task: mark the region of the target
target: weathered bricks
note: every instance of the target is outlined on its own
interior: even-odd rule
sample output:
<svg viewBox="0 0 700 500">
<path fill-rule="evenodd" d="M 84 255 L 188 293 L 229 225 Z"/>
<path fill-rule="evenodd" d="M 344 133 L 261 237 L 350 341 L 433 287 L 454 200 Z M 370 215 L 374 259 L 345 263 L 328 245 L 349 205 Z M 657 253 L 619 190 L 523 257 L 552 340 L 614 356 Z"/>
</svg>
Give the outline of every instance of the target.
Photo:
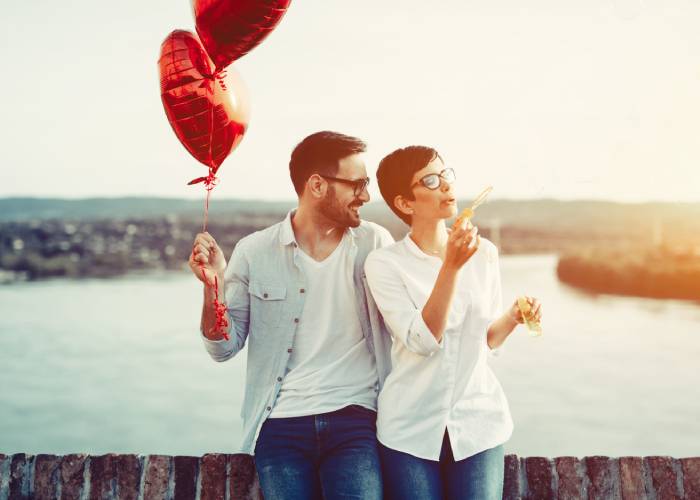
<svg viewBox="0 0 700 500">
<path fill-rule="evenodd" d="M 113 497 L 116 489 L 116 466 L 115 455 L 111 454 L 91 457 L 89 466 L 90 474 L 90 485 L 89 496 L 90 500 L 106 500 Z"/>
<path fill-rule="evenodd" d="M 692 458 L 686 458 L 680 459 L 683 477 L 684 499 L 690 500 L 700 498 L 700 457 L 696 457 Z"/>
<path fill-rule="evenodd" d="M 183 456 L 176 456 L 174 459 L 175 485 L 174 500 L 185 500 L 195 498 L 196 489 L 197 473 L 199 459 L 197 457 Z"/>
<path fill-rule="evenodd" d="M 645 462 L 649 468 L 657 500 L 681 500 L 680 492 L 678 489 L 679 478 L 674 468 L 674 459 L 670 457 L 661 456 L 645 457 Z"/>
<path fill-rule="evenodd" d="M 552 481 L 553 477 L 552 470 L 552 463 L 549 458 L 539 457 L 530 457 L 525 459 L 525 468 L 528 486 L 526 498 L 534 500 L 542 500 L 555 498 L 555 494 L 552 490 Z"/>
<path fill-rule="evenodd" d="M 560 500 L 584 500 L 582 466 L 578 458 L 574 457 L 557 457 L 554 461 L 558 478 L 557 497 Z"/>
<path fill-rule="evenodd" d="M 34 464 L 35 469 L 34 473 L 33 492 L 33 498 L 41 500 L 52 500 L 57 497 L 58 473 L 60 462 L 60 458 L 54 455 L 41 454 L 36 456 Z"/>
<path fill-rule="evenodd" d="M 619 459 L 621 496 L 623 500 L 646 500 L 650 498 L 645 488 L 644 473 L 644 465 L 641 457 L 621 457 Z"/>
<path fill-rule="evenodd" d="M 128 455 L 118 455 L 116 458 L 117 482 L 117 495 L 120 500 L 137 500 L 139 492 L 142 467 L 140 457 L 130 454 Z"/>
<path fill-rule="evenodd" d="M 616 470 L 616 460 L 608 457 L 598 456 L 584 457 L 584 460 L 590 482 L 588 489 L 588 500 L 615 500 L 620 499 L 619 486 L 619 475 Z"/>
<path fill-rule="evenodd" d="M 227 457 L 223 454 L 205 454 L 201 460 L 201 500 L 217 500 L 225 498 L 227 467 Z"/>
<path fill-rule="evenodd" d="M 208 500 L 221 499 L 262 500 L 253 458 L 247 455 L 209 454 L 199 457 L 151 455 L 147 456 L 109 454 L 92 457 L 80 454 L 60 456 L 42 454 L 34 456 L 20 453 L 13 455 L 0 454 L 0 500 L 38 499 L 114 499 L 135 500 L 196 499 Z M 505 470 L 503 498 L 508 500 L 541 499 L 578 500 L 612 499 L 631 500 L 700 500 L 700 457 L 677 459 L 669 457 L 622 457 L 618 459 L 598 456 L 581 459 L 574 457 L 559 457 L 552 459 L 541 457 L 519 458 L 515 455 L 506 455 L 504 464 Z"/>
<path fill-rule="evenodd" d="M 522 500 L 520 480 L 520 461 L 516 455 L 510 454 L 505 456 L 504 469 L 504 474 L 503 497 L 504 498 L 515 500 Z"/>
<path fill-rule="evenodd" d="M 10 463 L 9 490 L 8 500 L 20 500 L 29 499 L 30 491 L 28 478 L 29 474 L 28 468 L 29 462 L 29 457 L 25 454 L 22 453 L 13 455 Z"/>
<path fill-rule="evenodd" d="M 84 472 L 87 459 L 87 455 L 81 454 L 70 454 L 62 457 L 59 469 L 59 480 L 61 484 L 61 500 L 79 500 L 84 487 Z"/>
<path fill-rule="evenodd" d="M 144 500 L 163 500 L 168 497 L 169 481 L 172 465 L 172 457 L 161 455 L 149 455 L 146 459 L 144 485 Z"/>
<path fill-rule="evenodd" d="M 259 492 L 258 482 L 253 457 L 249 455 L 238 454 L 228 455 L 229 463 L 230 484 L 229 487 L 231 499 L 238 499 L 255 500 L 262 498 Z"/>
<path fill-rule="evenodd" d="M 5 468 L 8 463 L 10 459 L 4 454 L 0 453 L 0 499 L 3 495 L 3 491 L 7 489 L 7 487 L 4 483 L 7 474 L 4 473 Z"/>
</svg>

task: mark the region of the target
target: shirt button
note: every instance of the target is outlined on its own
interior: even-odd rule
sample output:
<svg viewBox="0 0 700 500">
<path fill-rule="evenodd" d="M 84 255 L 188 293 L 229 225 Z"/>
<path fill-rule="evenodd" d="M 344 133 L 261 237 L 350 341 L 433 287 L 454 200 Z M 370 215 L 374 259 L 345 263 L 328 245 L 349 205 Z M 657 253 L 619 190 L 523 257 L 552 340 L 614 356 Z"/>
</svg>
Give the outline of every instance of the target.
<svg viewBox="0 0 700 500">
<path fill-rule="evenodd" d="M 292 348 L 288 348 L 287 351 L 288 353 L 292 353 L 293 348 L 292 350 Z"/>
<path fill-rule="evenodd" d="M 301 294 L 305 293 L 305 289 L 303 288 L 301 288 L 300 291 L 300 293 L 303 293 Z"/>
<path fill-rule="evenodd" d="M 268 294 L 266 293 L 264 293 L 263 296 L 264 298 L 268 298 Z"/>
<path fill-rule="evenodd" d="M 280 382 L 282 381 L 282 377 L 277 377 L 277 381 Z"/>
<path fill-rule="evenodd" d="M 294 318 L 294 322 L 297 323 L 299 323 L 299 318 Z"/>
<path fill-rule="evenodd" d="M 271 407 L 269 406 L 265 409 L 268 411 L 272 410 L 271 409 Z"/>
</svg>

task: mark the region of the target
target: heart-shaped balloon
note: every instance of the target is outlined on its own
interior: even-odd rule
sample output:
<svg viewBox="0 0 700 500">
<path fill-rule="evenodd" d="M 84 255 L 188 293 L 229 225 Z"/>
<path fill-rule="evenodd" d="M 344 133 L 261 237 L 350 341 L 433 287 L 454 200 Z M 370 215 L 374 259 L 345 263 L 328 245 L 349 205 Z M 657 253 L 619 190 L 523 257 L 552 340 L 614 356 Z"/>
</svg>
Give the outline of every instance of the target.
<svg viewBox="0 0 700 500">
<path fill-rule="evenodd" d="M 239 75 L 231 68 L 225 82 L 222 74 L 214 75 L 214 68 L 196 35 L 188 31 L 175 30 L 162 42 L 159 63 L 161 98 L 168 120 L 180 142 L 199 161 L 216 172 L 221 164 L 242 139 L 249 121 L 249 105 L 247 92 Z"/>
<path fill-rule="evenodd" d="M 199 36 L 207 52 L 214 63 L 217 71 L 224 69 L 232 62 L 243 56 L 259 44 L 278 24 L 292 0 L 192 0 L 196 29 Z"/>
</svg>

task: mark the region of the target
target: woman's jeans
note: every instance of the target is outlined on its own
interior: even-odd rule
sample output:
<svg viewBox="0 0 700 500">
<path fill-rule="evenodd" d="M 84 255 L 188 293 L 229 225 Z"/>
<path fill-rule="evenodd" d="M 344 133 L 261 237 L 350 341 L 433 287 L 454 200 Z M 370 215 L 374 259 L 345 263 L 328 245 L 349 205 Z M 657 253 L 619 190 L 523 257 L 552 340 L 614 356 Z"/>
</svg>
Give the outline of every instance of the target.
<svg viewBox="0 0 700 500">
<path fill-rule="evenodd" d="M 382 459 L 385 498 L 400 500 L 416 499 L 425 500 L 459 499 L 490 500 L 501 500 L 502 496 L 504 471 L 504 452 L 502 444 L 460 461 L 455 461 L 453 455 L 447 432 L 445 432 L 439 462 L 420 458 L 379 445 Z"/>
<path fill-rule="evenodd" d="M 382 498 L 382 484 L 378 445 L 376 438 L 376 412 L 356 405 L 352 405 L 337 411 L 310 416 L 283 418 L 268 418 L 262 426 L 255 448 L 255 463 L 265 500 L 357 499 L 378 500 Z"/>
</svg>

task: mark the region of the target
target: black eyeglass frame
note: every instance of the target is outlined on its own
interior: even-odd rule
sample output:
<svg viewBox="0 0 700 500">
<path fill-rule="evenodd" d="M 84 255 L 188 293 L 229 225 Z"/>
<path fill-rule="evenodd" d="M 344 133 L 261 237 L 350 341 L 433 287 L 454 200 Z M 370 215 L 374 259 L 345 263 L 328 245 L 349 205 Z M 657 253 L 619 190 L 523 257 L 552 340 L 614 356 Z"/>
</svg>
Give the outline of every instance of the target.
<svg viewBox="0 0 700 500">
<path fill-rule="evenodd" d="M 323 179 L 331 180 L 343 183 L 347 185 L 353 186 L 353 192 L 354 196 L 358 196 L 366 189 L 368 189 L 371 179 L 368 177 L 361 179 L 353 180 L 340 178 L 329 176 L 323 174 L 319 174 Z"/>
<path fill-rule="evenodd" d="M 436 177 L 443 180 L 448 184 L 452 184 L 456 179 L 456 175 L 453 168 L 447 167 L 439 173 L 434 173 L 428 174 L 422 177 L 416 182 L 410 186 L 410 189 L 420 184 L 427 188 L 431 190 L 435 190 L 439 188 L 441 184 L 439 181 L 435 187 L 431 187 L 426 184 L 425 181 L 427 178 Z M 449 180 L 443 175 L 447 172 L 451 172 L 453 179 Z"/>
</svg>

